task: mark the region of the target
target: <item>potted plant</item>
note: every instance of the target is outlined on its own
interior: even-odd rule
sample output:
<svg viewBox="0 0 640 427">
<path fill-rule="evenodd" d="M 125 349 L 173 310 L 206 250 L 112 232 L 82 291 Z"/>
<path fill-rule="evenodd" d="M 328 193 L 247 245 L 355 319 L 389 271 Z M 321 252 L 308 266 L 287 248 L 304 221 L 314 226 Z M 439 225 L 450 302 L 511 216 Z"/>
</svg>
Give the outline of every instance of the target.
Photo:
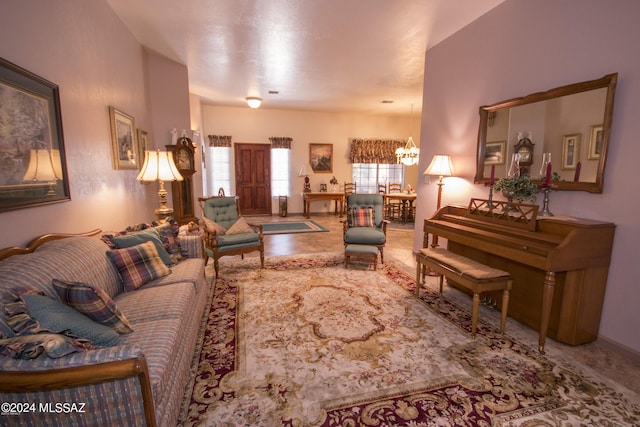
<svg viewBox="0 0 640 427">
<path fill-rule="evenodd" d="M 524 202 L 525 200 L 535 204 L 537 194 L 539 191 L 539 186 L 533 181 L 529 175 L 522 175 L 515 177 L 510 177 L 498 179 L 494 185 L 494 191 L 502 193 L 507 198 L 509 202 L 513 202 L 515 200 L 520 203 Z"/>
</svg>

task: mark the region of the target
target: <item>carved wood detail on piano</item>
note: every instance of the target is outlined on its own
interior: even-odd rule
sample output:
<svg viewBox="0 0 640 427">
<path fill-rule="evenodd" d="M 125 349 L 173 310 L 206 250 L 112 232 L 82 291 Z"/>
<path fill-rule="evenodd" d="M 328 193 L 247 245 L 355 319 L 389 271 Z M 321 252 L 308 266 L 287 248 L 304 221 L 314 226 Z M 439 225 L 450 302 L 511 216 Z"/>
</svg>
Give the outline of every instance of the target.
<svg viewBox="0 0 640 427">
<path fill-rule="evenodd" d="M 429 233 L 446 240 L 447 249 L 490 266 L 509 272 L 513 278 L 513 285 L 509 307 L 509 316 L 522 322 L 539 331 L 539 349 L 543 352 L 546 336 L 568 344 L 575 345 L 587 343 L 597 338 L 605 292 L 615 227 L 612 223 L 583 219 L 560 217 L 546 217 L 534 221 L 535 228 L 530 230 L 511 224 L 505 224 L 494 221 L 488 216 L 471 214 L 474 204 L 467 206 L 445 206 L 431 218 L 424 220 L 424 247 L 427 247 Z"/>
</svg>

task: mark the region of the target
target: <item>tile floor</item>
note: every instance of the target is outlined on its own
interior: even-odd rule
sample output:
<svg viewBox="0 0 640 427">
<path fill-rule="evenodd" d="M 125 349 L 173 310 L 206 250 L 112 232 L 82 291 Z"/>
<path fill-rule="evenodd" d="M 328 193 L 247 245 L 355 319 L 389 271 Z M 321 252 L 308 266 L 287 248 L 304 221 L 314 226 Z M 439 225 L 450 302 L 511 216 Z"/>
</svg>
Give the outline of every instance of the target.
<svg viewBox="0 0 640 427">
<path fill-rule="evenodd" d="M 622 354 L 618 352 L 609 344 L 601 340 L 581 346 L 570 346 L 548 340 L 547 346 L 560 351 L 572 358 L 603 373 L 608 377 L 634 391 L 640 394 L 640 356 L 632 352 Z M 343 250 L 341 218 L 330 214 L 314 214 L 310 219 L 330 230 L 326 233 L 308 233 L 271 235 L 265 236 L 265 257 L 284 255 L 305 254 L 317 252 L 334 252 Z M 415 273 L 415 259 L 413 253 L 413 247 L 414 231 L 405 226 L 399 226 L 400 230 L 391 226 L 387 231 L 387 243 L 384 250 L 385 260 L 392 259 L 406 271 L 411 274 Z M 275 215 L 270 217 L 247 217 L 248 222 L 295 221 L 305 220 L 301 215 L 291 215 L 283 218 Z M 521 328 L 535 337 L 537 333 L 526 326 L 519 324 L 514 327 Z M 224 257 L 219 262 L 223 270 Z M 509 319 L 513 323 L 519 323 L 514 320 Z M 254 253 L 247 256 L 258 256 Z"/>
</svg>

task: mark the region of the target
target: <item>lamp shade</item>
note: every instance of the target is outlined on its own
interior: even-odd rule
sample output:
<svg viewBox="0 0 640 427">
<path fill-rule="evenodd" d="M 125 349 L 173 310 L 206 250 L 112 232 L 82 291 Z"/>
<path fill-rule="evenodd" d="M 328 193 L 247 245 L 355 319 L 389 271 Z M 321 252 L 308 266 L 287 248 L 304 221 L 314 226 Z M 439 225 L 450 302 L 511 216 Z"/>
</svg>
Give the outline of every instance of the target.
<svg viewBox="0 0 640 427">
<path fill-rule="evenodd" d="M 59 150 L 31 149 L 30 152 L 29 163 L 23 179 L 26 182 L 48 182 L 57 180 L 62 178 L 62 170 Z"/>
<path fill-rule="evenodd" d="M 300 167 L 298 176 L 301 177 L 305 176 L 312 175 L 314 174 L 313 170 L 310 164 L 304 164 Z"/>
<path fill-rule="evenodd" d="M 156 150 L 158 151 L 145 151 L 145 157 L 143 166 L 137 177 L 138 180 L 142 182 L 165 181 L 180 181 L 184 179 L 177 169 L 173 159 L 173 155 L 171 152 Z"/>
<path fill-rule="evenodd" d="M 247 97 L 246 100 L 249 107 L 255 109 L 260 107 L 262 100 L 261 98 L 255 97 Z"/>
<path fill-rule="evenodd" d="M 445 176 L 453 176 L 453 169 L 451 159 L 449 155 L 445 155 L 437 154 L 433 158 L 430 164 L 425 171 L 423 175 L 431 175 L 444 177 Z"/>
</svg>

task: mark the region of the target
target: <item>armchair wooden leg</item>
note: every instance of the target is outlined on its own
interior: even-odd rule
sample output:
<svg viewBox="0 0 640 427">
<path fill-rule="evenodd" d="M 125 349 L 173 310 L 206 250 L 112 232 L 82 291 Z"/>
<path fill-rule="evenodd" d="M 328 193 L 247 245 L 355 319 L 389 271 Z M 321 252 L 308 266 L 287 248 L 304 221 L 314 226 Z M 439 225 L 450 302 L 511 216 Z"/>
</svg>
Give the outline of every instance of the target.
<svg viewBox="0 0 640 427">
<path fill-rule="evenodd" d="M 214 259 L 214 264 L 215 276 L 216 280 L 218 278 L 219 270 L 219 264 L 218 259 Z"/>
</svg>

